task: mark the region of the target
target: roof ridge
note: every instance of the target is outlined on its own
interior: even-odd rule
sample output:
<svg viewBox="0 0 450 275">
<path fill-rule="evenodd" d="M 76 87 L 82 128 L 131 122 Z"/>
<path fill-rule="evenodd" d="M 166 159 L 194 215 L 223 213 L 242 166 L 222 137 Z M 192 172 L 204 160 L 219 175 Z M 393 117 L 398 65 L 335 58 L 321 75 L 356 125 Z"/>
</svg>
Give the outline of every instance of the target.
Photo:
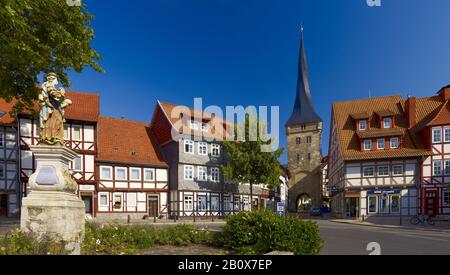
<svg viewBox="0 0 450 275">
<path fill-rule="evenodd" d="M 389 96 L 385 96 L 369 98 L 359 99 L 355 99 L 343 101 L 336 101 L 331 104 L 335 105 L 336 104 L 351 103 L 365 101 L 376 100 L 390 98 L 401 98 L 399 99 L 403 100 L 403 97 L 400 95 L 391 95 Z"/>
</svg>

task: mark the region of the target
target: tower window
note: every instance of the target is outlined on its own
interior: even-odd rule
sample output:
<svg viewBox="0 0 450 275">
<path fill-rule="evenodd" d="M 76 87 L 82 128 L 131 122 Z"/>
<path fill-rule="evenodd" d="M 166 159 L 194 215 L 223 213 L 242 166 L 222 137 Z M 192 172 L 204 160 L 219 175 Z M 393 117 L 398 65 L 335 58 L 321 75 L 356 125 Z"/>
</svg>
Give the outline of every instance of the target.
<svg viewBox="0 0 450 275">
<path fill-rule="evenodd" d="M 301 125 L 301 130 L 305 130 L 306 129 L 306 125 L 304 124 Z"/>
<path fill-rule="evenodd" d="M 308 160 L 311 160 L 311 153 L 308 153 Z"/>
<path fill-rule="evenodd" d="M 307 144 L 311 144 L 312 140 L 311 136 L 307 136 L 306 141 Z"/>
<path fill-rule="evenodd" d="M 301 138 L 299 137 L 296 138 L 296 143 L 297 145 L 301 144 Z"/>
</svg>

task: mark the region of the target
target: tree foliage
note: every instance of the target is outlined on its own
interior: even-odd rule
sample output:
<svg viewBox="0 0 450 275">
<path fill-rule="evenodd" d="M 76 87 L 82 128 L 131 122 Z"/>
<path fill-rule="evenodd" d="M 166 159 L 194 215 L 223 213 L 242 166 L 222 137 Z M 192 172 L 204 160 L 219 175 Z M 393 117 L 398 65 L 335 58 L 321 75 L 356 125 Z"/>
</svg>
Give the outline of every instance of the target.
<svg viewBox="0 0 450 275">
<path fill-rule="evenodd" d="M 18 100 L 14 110 L 19 110 L 24 107 L 30 107 L 33 100 L 37 98 L 37 89 L 38 77 L 41 73 L 56 72 L 63 86 L 71 86 L 67 74 L 70 69 L 80 73 L 87 65 L 100 72 L 103 70 L 98 63 L 102 57 L 91 47 L 90 43 L 94 36 L 90 21 L 94 18 L 87 10 L 86 5 L 76 6 L 69 6 L 66 0 L 47 0 L 43 1 L 29 0 L 1 0 L 0 11 L 0 97 L 9 102 L 14 99 Z"/>
<path fill-rule="evenodd" d="M 248 114 L 241 125 L 235 125 L 235 137 L 234 141 L 225 141 L 224 145 L 226 149 L 226 153 L 227 163 L 221 168 L 227 178 L 242 184 L 250 182 L 251 194 L 253 185 L 264 183 L 270 188 L 274 188 L 279 186 L 281 173 L 280 166 L 278 159 L 283 152 L 284 148 L 279 148 L 272 152 L 265 152 L 261 150 L 262 146 L 271 144 L 271 139 L 267 138 L 265 129 L 266 125 Z M 245 134 L 245 138 L 239 138 L 239 130 Z"/>
</svg>

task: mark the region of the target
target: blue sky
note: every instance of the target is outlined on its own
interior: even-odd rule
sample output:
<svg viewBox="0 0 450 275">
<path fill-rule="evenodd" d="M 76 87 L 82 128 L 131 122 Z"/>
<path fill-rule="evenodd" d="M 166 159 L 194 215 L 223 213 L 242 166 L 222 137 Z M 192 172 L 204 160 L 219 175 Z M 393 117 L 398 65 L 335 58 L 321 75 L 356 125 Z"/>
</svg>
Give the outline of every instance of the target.
<svg viewBox="0 0 450 275">
<path fill-rule="evenodd" d="M 135 0 L 129 1 L 83 0 L 95 17 L 93 24 L 96 35 L 92 46 L 105 57 L 101 64 L 107 72 L 102 74 L 87 69 L 80 74 L 70 73 L 73 90 L 101 93 L 101 114 L 146 122 L 150 120 L 157 99 L 177 104 L 192 106 L 194 97 L 203 97 L 203 105 L 231 105 L 280 106 L 280 146 L 286 145 L 283 125 L 290 115 L 295 97 L 300 23 L 305 25 L 305 39 L 314 106 L 324 120 L 323 153 L 327 154 L 331 102 L 362 98 L 380 96 L 393 94 L 423 96 L 433 95 L 443 86 L 450 84 L 450 33 L 449 22 L 450 0 L 382 0 L 382 7 L 368 7 L 365 0 L 280 0 Z M 280 161 L 286 162 L 285 154 Z"/>
</svg>

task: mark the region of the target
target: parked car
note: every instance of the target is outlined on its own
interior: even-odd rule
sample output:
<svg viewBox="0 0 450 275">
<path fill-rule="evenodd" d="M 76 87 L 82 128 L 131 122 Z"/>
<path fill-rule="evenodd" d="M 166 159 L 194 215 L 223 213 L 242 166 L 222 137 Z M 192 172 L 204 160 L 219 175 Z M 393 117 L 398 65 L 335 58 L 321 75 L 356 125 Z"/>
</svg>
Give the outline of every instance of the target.
<svg viewBox="0 0 450 275">
<path fill-rule="evenodd" d="M 310 211 L 310 215 L 313 216 L 322 216 L 323 214 L 321 208 L 311 208 Z"/>
</svg>

